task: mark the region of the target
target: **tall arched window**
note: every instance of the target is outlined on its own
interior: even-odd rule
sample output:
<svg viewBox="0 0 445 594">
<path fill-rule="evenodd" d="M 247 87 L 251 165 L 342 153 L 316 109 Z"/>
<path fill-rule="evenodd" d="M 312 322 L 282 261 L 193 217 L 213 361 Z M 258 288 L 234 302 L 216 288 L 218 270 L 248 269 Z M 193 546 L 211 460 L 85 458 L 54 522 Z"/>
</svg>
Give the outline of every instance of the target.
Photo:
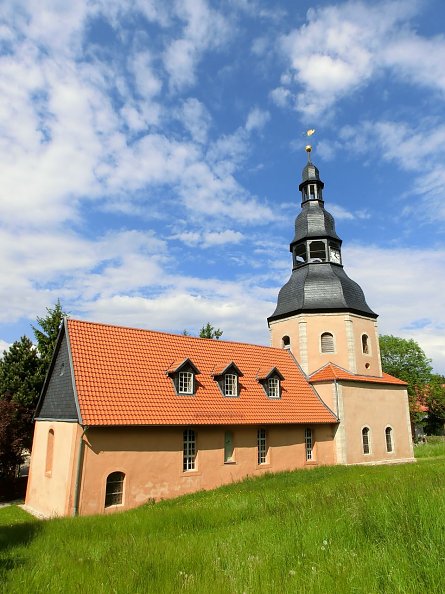
<svg viewBox="0 0 445 594">
<path fill-rule="evenodd" d="M 362 430 L 362 439 L 363 453 L 365 454 L 369 454 L 370 452 L 370 431 L 368 427 L 364 427 Z"/>
<path fill-rule="evenodd" d="M 363 334 L 362 337 L 362 352 L 365 354 L 369 354 L 369 337 L 365 334 Z"/>
<path fill-rule="evenodd" d="M 52 475 L 53 462 L 54 450 L 54 430 L 50 429 L 48 433 L 47 442 L 46 458 L 45 465 L 45 473 L 48 477 Z"/>
<path fill-rule="evenodd" d="M 107 478 L 106 486 L 105 507 L 108 507 L 122 504 L 123 500 L 125 474 L 122 472 L 112 472 Z"/>
<path fill-rule="evenodd" d="M 334 339 L 333 334 L 329 333 L 330 332 L 326 332 L 321 335 L 321 352 L 324 353 L 333 353 L 335 352 L 334 343 Z"/>
<path fill-rule="evenodd" d="M 386 427 L 385 432 L 386 447 L 386 451 L 389 453 L 393 452 L 392 427 Z"/>
</svg>

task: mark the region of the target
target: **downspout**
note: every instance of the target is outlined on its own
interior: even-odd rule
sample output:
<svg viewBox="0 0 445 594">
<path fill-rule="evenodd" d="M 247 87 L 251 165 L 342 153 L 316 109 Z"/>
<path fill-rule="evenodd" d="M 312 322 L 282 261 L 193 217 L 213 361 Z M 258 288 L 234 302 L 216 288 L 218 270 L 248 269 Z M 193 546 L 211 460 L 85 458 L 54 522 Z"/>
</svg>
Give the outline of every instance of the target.
<svg viewBox="0 0 445 594">
<path fill-rule="evenodd" d="M 336 398 L 336 411 L 338 420 L 340 421 L 339 408 L 339 401 L 338 386 L 337 381 L 338 380 L 334 379 L 335 392 Z"/>
<path fill-rule="evenodd" d="M 77 517 L 79 510 L 80 493 L 81 481 L 81 476 L 83 459 L 84 447 L 85 443 L 83 439 L 89 427 L 85 426 L 82 433 L 80 437 L 79 444 L 77 462 L 76 471 L 75 494 L 73 515 Z"/>
</svg>

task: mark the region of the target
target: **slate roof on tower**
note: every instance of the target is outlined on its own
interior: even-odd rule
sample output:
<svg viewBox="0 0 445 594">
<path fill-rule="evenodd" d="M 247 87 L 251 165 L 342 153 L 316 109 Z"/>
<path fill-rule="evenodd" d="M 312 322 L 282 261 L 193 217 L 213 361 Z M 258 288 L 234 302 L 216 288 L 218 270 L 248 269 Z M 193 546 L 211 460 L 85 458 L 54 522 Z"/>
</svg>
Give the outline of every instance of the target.
<svg viewBox="0 0 445 594">
<path fill-rule="evenodd" d="M 48 391 L 52 376 L 58 377 L 59 355 L 64 353 L 63 344 L 68 345 L 75 400 L 79 412 L 77 420 L 84 425 L 231 425 L 254 424 L 337 423 L 335 415 L 321 400 L 310 385 L 290 352 L 286 350 L 248 344 L 207 339 L 66 319 L 61 336 L 36 414 L 36 420 L 57 416 L 54 399 Z M 193 365 L 196 371 L 195 381 L 196 389 L 193 395 L 177 394 L 171 374 L 179 370 L 183 362 Z M 239 397 L 224 397 L 219 386 L 218 375 L 230 365 L 233 370 L 239 370 Z M 263 387 L 264 370 L 276 369 L 282 378 L 280 399 L 268 397 Z"/>
<path fill-rule="evenodd" d="M 343 268 L 341 260 L 341 246 L 342 242 L 335 229 L 335 222 L 333 216 L 325 210 L 322 191 L 325 184 L 320 180 L 318 170 L 310 160 L 303 170 L 302 181 L 299 188 L 302 193 L 302 209 L 295 220 L 295 235 L 290 245 L 293 259 L 293 267 L 291 277 L 279 292 L 277 306 L 273 314 L 268 318 L 269 322 L 303 312 L 313 313 L 334 312 L 349 312 L 376 318 L 377 314 L 370 309 L 360 286 L 348 277 Z"/>
</svg>

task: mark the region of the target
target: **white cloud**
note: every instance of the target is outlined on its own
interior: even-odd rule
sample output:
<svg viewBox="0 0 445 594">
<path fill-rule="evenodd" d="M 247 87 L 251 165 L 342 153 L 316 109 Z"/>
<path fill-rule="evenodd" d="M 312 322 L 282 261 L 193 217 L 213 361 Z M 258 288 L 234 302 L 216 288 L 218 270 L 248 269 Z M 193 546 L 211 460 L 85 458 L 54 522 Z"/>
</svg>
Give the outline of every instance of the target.
<svg viewBox="0 0 445 594">
<path fill-rule="evenodd" d="M 270 118 L 270 114 L 268 111 L 262 110 L 256 107 L 249 112 L 246 122 L 245 127 L 248 132 L 255 130 L 261 130 L 266 124 Z"/>
<path fill-rule="evenodd" d="M 224 44 L 229 37 L 231 29 L 226 16 L 210 7 L 205 0 L 182 0 L 176 2 L 175 6 L 177 15 L 185 24 L 182 37 L 171 42 L 166 49 L 164 55 L 164 65 L 170 78 L 170 85 L 172 89 L 177 90 L 182 89 L 193 84 L 196 78 L 196 69 L 204 51 L 217 48 Z"/>
<path fill-rule="evenodd" d="M 178 115 L 187 131 L 190 133 L 193 140 L 199 143 L 206 143 L 211 122 L 211 117 L 207 109 L 200 101 L 195 98 L 188 98 L 183 104 L 181 109 Z"/>
<path fill-rule="evenodd" d="M 7 342 L 1 339 L 0 340 L 0 359 L 4 353 L 4 351 L 8 350 L 11 345 Z"/>
<path fill-rule="evenodd" d="M 203 248 L 207 248 L 215 246 L 220 246 L 228 244 L 238 244 L 245 238 L 241 232 L 228 229 L 222 231 L 186 231 L 177 233 L 171 237 L 173 239 L 177 239 L 190 246 Z"/>
<path fill-rule="evenodd" d="M 368 84 L 373 79 L 379 77 L 387 70 L 393 77 L 411 84 L 424 86 L 443 92 L 445 88 L 445 77 L 442 66 L 445 49 L 445 40 L 441 37 L 429 39 L 418 36 L 409 26 L 410 20 L 418 10 L 419 2 L 398 0 L 371 4 L 353 0 L 342 4 L 308 10 L 306 24 L 279 39 L 281 50 L 288 60 L 289 66 L 281 80 L 281 86 L 272 91 L 272 99 L 279 105 L 294 105 L 306 118 L 318 117 L 334 106 L 340 100 Z"/>
<path fill-rule="evenodd" d="M 433 361 L 435 368 L 445 373 L 445 314 L 441 296 L 445 294 L 445 250 L 424 249 L 420 250 L 398 248 L 386 249 L 373 246 L 352 245 L 343 248 L 343 261 L 346 273 L 363 288 L 369 306 L 379 314 L 379 330 L 381 334 L 388 334 L 415 339 Z M 416 328 L 414 321 L 428 317 L 427 327 Z"/>
</svg>

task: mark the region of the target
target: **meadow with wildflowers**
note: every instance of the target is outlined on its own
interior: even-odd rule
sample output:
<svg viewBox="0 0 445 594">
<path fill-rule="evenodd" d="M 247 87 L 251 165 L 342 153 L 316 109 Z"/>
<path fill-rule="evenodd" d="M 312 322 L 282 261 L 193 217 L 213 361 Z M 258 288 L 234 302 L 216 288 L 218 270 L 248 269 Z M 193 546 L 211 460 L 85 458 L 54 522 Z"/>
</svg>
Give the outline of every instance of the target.
<svg viewBox="0 0 445 594">
<path fill-rule="evenodd" d="M 0 590 L 9 593 L 45 592 L 132 593 L 170 593 L 177 592 L 261 594 L 266 593 L 416 593 L 445 592 L 445 460 L 440 456 L 426 458 L 417 464 L 365 467 L 322 467 L 311 470 L 268 475 L 217 489 L 154 504 L 120 514 L 70 519 L 36 520 L 15 505 L 0 509 Z"/>
</svg>

